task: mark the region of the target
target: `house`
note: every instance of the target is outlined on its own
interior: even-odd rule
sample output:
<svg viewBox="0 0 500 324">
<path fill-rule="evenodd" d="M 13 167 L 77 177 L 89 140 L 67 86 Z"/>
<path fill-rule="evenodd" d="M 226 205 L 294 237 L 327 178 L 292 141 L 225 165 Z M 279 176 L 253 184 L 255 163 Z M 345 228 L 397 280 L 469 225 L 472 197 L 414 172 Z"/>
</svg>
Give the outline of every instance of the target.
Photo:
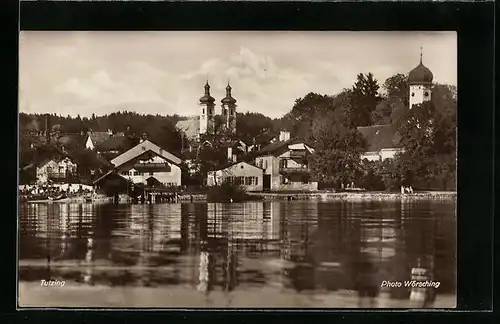
<svg viewBox="0 0 500 324">
<path fill-rule="evenodd" d="M 113 136 L 101 142 L 95 147 L 95 151 L 100 154 L 109 157 L 115 157 L 119 154 L 129 149 L 131 144 L 128 138 L 124 136 Z"/>
<path fill-rule="evenodd" d="M 263 187 L 263 169 L 243 161 L 230 164 L 230 165 L 222 169 L 208 172 L 207 179 L 207 185 L 210 186 L 219 185 L 225 182 L 228 182 L 242 187 L 249 191 L 262 191 Z"/>
<path fill-rule="evenodd" d="M 263 190 L 279 191 L 296 190 L 317 190 L 319 184 L 315 181 L 311 181 L 311 173 L 307 163 L 308 156 L 314 152 L 314 149 L 303 141 L 295 138 L 290 138 L 290 133 L 286 131 L 281 131 L 278 140 L 266 146 L 258 152 L 255 158 L 255 165 L 264 170 L 263 181 Z"/>
<path fill-rule="evenodd" d="M 231 140 L 220 145 L 227 153 L 227 160 L 230 162 L 235 162 L 242 159 L 242 157 L 246 154 L 247 146 L 243 141 L 239 140 Z"/>
<path fill-rule="evenodd" d="M 140 143 L 111 160 L 111 163 L 114 167 L 113 173 L 119 174 L 122 178 L 132 181 L 134 183 L 141 183 L 148 186 L 162 187 L 165 186 L 181 186 L 181 172 L 180 165 L 182 160 L 146 139 Z M 99 182 L 103 177 L 95 181 L 95 183 Z"/>
<path fill-rule="evenodd" d="M 77 175 L 77 164 L 69 157 L 67 156 L 61 159 L 54 158 L 43 161 L 37 166 L 36 171 L 36 175 L 37 183 L 42 184 L 48 183 L 50 179 L 50 181 L 63 181 L 68 179 L 72 175 Z"/>
<path fill-rule="evenodd" d="M 362 134 L 366 142 L 366 151 L 361 154 L 361 160 L 367 159 L 369 161 L 382 161 L 388 158 L 394 158 L 397 153 L 403 151 L 399 144 L 400 136 L 395 125 L 389 125 L 376 125 L 372 126 L 358 127 L 358 131 Z"/>
<path fill-rule="evenodd" d="M 85 142 L 85 146 L 87 149 L 94 150 L 96 149 L 102 144 L 108 140 L 115 137 L 124 137 L 124 133 L 115 133 L 111 130 L 109 129 L 105 132 L 98 132 L 88 131 L 87 136 L 87 138 Z"/>
</svg>

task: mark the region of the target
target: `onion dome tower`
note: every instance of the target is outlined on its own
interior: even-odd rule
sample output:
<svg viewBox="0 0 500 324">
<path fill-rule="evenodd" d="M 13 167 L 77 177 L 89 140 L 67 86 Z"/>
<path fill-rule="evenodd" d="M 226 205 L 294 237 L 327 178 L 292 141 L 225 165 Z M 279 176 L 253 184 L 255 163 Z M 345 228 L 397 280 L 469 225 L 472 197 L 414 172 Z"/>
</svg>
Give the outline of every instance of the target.
<svg viewBox="0 0 500 324">
<path fill-rule="evenodd" d="M 408 82 L 409 88 L 409 108 L 411 109 L 413 105 L 417 105 L 422 103 L 431 99 L 431 90 L 433 79 L 433 74 L 427 67 L 423 65 L 422 60 L 422 49 L 421 47 L 420 61 L 419 65 L 409 72 Z"/>
<path fill-rule="evenodd" d="M 221 100 L 222 106 L 222 116 L 226 127 L 232 134 L 236 133 L 236 99 L 233 98 L 231 92 L 232 89 L 228 81 L 228 85 L 226 87 L 226 97 Z"/>
<path fill-rule="evenodd" d="M 210 94 L 210 86 L 207 79 L 207 81 L 204 87 L 205 88 L 205 92 L 204 96 L 199 99 L 201 108 L 199 121 L 200 125 L 199 130 L 200 135 L 205 134 L 209 134 L 213 133 L 214 127 L 214 120 L 215 100 Z"/>
</svg>

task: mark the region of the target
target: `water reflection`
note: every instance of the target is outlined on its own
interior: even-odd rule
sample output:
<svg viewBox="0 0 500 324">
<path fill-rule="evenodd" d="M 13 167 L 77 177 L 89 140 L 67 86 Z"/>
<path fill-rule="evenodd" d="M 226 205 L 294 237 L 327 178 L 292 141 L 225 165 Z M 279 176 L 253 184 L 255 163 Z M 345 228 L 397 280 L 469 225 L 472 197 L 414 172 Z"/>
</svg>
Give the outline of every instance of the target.
<svg viewBox="0 0 500 324">
<path fill-rule="evenodd" d="M 455 294 L 455 203 L 422 201 L 353 203 L 349 202 L 257 202 L 221 204 L 191 203 L 187 204 L 103 205 L 81 204 L 24 204 L 20 206 L 20 281 L 56 279 L 89 285 L 132 286 L 161 286 L 172 285 L 205 294 L 209 298 L 212 291 L 217 290 L 227 294 L 261 287 L 298 293 L 324 294 L 336 290 L 357 290 L 362 298 L 376 296 L 381 292 L 388 292 L 392 298 L 410 298 L 411 290 L 407 288 L 380 288 L 381 281 L 398 281 L 411 280 L 413 268 L 425 268 L 430 279 L 441 282 L 436 294 Z"/>
</svg>

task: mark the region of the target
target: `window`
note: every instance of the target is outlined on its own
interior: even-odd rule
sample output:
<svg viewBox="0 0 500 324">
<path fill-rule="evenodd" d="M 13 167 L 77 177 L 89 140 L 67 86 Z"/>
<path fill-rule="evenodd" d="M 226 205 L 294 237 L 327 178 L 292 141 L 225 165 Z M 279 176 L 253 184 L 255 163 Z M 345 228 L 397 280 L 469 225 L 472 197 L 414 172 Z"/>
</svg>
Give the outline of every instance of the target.
<svg viewBox="0 0 500 324">
<path fill-rule="evenodd" d="M 261 158 L 258 162 L 258 165 L 261 169 L 263 166 L 263 161 Z"/>
<path fill-rule="evenodd" d="M 155 174 L 153 172 L 149 172 L 149 176 L 153 176 Z"/>
<path fill-rule="evenodd" d="M 202 112 L 202 114 L 205 114 L 205 109 L 203 107 Z"/>
<path fill-rule="evenodd" d="M 429 92 L 427 90 L 424 94 L 426 97 L 429 96 Z"/>
<path fill-rule="evenodd" d="M 413 98 L 415 95 L 415 93 L 413 91 L 411 95 Z"/>
<path fill-rule="evenodd" d="M 280 162 L 280 168 L 287 168 L 287 160 L 285 159 L 281 159 Z"/>
<path fill-rule="evenodd" d="M 126 171 L 121 172 L 122 175 L 128 175 L 128 172 Z"/>
<path fill-rule="evenodd" d="M 252 176 L 248 177 L 245 177 L 245 185 L 258 185 L 258 177 Z"/>
</svg>

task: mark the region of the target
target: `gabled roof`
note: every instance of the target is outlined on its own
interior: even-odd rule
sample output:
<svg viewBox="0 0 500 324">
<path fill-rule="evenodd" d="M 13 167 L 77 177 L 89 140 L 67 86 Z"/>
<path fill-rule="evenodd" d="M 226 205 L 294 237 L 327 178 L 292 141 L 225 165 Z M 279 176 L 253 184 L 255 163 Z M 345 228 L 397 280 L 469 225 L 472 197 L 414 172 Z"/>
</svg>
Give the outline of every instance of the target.
<svg viewBox="0 0 500 324">
<path fill-rule="evenodd" d="M 90 138 L 93 143 L 94 146 L 98 146 L 99 145 L 110 138 L 110 135 L 107 133 L 109 132 L 92 132 L 88 134 L 88 138 Z"/>
<path fill-rule="evenodd" d="M 238 162 L 233 162 L 228 164 L 223 167 L 216 170 L 217 171 L 225 170 L 226 169 L 234 166 L 240 164 L 245 164 L 251 167 L 264 171 L 264 169 L 250 163 L 245 161 L 236 161 Z"/>
<path fill-rule="evenodd" d="M 107 177 L 113 174 L 114 175 L 118 176 L 123 179 L 127 181 L 129 180 L 127 179 L 118 173 L 113 170 L 108 171 L 108 172 L 97 179 L 93 181 L 93 183 L 94 185 L 99 182 L 106 178 Z"/>
<path fill-rule="evenodd" d="M 185 134 L 186 137 L 192 139 L 197 137 L 199 133 L 199 118 L 197 117 L 193 117 L 186 120 L 182 120 L 177 122 L 175 126 L 178 130 Z"/>
<path fill-rule="evenodd" d="M 391 125 L 375 125 L 371 126 L 359 127 L 357 129 L 364 137 L 367 145 L 366 152 L 380 151 L 382 149 L 395 148 L 399 148 L 399 141 L 400 137 L 395 126 L 390 124 Z"/>
<path fill-rule="evenodd" d="M 302 143 L 308 146 L 310 146 L 306 141 L 295 138 L 291 138 L 291 139 L 284 141 L 276 141 L 268 145 L 263 148 L 258 152 L 257 152 L 255 156 L 272 155 L 278 156 L 285 152 L 289 150 L 288 146 L 291 145 L 296 144 L 300 144 Z"/>
<path fill-rule="evenodd" d="M 182 161 L 181 159 L 156 145 L 148 140 L 143 141 L 145 142 L 140 143 L 127 151 L 114 158 L 111 162 L 116 168 L 136 158 L 149 151 L 153 152 L 159 156 L 177 165 L 179 165 Z"/>
<path fill-rule="evenodd" d="M 112 136 L 114 137 L 110 137 L 106 140 L 95 146 L 98 151 L 104 152 L 111 151 L 119 151 L 127 148 L 128 144 L 128 138 L 124 136 Z"/>
</svg>

